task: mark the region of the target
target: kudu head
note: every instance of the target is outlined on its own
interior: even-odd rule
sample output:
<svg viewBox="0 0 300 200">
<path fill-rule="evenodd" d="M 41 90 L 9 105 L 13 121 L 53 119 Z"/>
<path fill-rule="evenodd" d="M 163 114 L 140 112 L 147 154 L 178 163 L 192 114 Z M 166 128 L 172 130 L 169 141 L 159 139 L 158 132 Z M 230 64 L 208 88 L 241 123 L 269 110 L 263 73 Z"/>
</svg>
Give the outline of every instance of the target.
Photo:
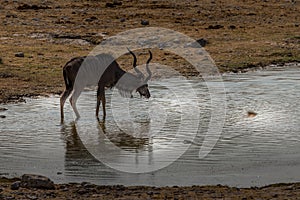
<svg viewBox="0 0 300 200">
<path fill-rule="evenodd" d="M 146 63 L 146 70 L 148 74 L 147 78 L 146 76 L 145 78 L 144 74 L 136 67 L 137 59 L 135 55 L 131 50 L 127 48 L 129 52 L 133 57 L 134 59 L 133 63 L 133 67 L 134 69 L 137 74 L 137 76 L 140 81 L 139 87 L 135 90 L 141 95 L 139 96 L 144 96 L 146 98 L 150 98 L 151 95 L 150 94 L 148 87 L 148 83 L 147 83 L 151 78 L 152 74 L 149 68 L 149 64 L 152 58 L 152 54 L 150 50 L 149 51 L 150 56 Z"/>
</svg>

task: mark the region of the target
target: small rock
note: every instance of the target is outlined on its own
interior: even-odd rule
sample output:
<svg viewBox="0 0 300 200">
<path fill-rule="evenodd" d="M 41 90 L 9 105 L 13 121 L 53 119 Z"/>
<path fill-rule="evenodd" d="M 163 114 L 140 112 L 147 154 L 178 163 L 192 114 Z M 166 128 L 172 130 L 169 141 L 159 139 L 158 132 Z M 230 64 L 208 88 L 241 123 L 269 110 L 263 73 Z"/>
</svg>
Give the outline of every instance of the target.
<svg viewBox="0 0 300 200">
<path fill-rule="evenodd" d="M 0 73 L 0 78 L 9 78 L 14 77 L 14 75 L 10 73 L 7 73 L 4 72 Z"/>
<path fill-rule="evenodd" d="M 58 196 L 54 193 L 56 192 L 52 192 L 44 194 L 44 197 L 50 197 L 52 199 L 56 198 Z"/>
<path fill-rule="evenodd" d="M 68 188 L 64 188 L 60 190 L 63 192 L 67 192 L 71 190 Z"/>
<path fill-rule="evenodd" d="M 18 10 L 33 10 L 46 9 L 50 9 L 52 8 L 48 6 L 38 5 L 34 5 L 24 4 L 17 7 Z"/>
<path fill-rule="evenodd" d="M 32 18 L 33 21 L 37 21 L 38 22 L 42 20 L 39 18 Z"/>
<path fill-rule="evenodd" d="M 0 107 L 0 112 L 8 110 L 9 109 L 5 108 Z"/>
<path fill-rule="evenodd" d="M 6 118 L 6 116 L 4 115 L 0 115 L 0 118 Z"/>
<path fill-rule="evenodd" d="M 81 195 L 88 193 L 89 191 L 85 189 L 80 189 L 76 192 Z"/>
<path fill-rule="evenodd" d="M 117 6 L 121 6 L 122 4 L 122 2 L 117 0 L 113 0 L 113 4 Z"/>
<path fill-rule="evenodd" d="M 62 172 L 57 172 L 57 175 L 62 175 Z"/>
<path fill-rule="evenodd" d="M 116 0 L 114 0 L 113 3 L 106 3 L 105 7 L 109 8 L 113 8 L 117 6 L 121 6 L 122 4 L 123 3 Z"/>
<path fill-rule="evenodd" d="M 86 22 L 90 22 L 94 21 L 90 18 L 85 19 Z"/>
<path fill-rule="evenodd" d="M 205 39 L 201 38 L 202 39 L 198 39 L 197 42 L 198 43 L 203 47 L 207 45 L 208 43 L 209 42 Z"/>
<path fill-rule="evenodd" d="M 116 6 L 112 3 L 106 3 L 105 7 L 110 8 L 112 8 Z"/>
<path fill-rule="evenodd" d="M 125 22 L 127 20 L 125 18 L 121 18 L 120 21 L 121 22 Z"/>
<path fill-rule="evenodd" d="M 17 18 L 17 15 L 13 14 L 8 14 L 7 13 L 6 18 Z"/>
<path fill-rule="evenodd" d="M 196 41 L 191 43 L 187 43 L 184 47 L 186 48 L 187 47 L 196 48 L 200 48 L 206 46 L 207 43 L 208 45 L 208 41 L 202 38 L 197 40 Z"/>
<path fill-rule="evenodd" d="M 11 189 L 14 190 L 18 190 L 19 189 L 21 185 L 21 181 L 17 181 L 11 184 Z"/>
<path fill-rule="evenodd" d="M 231 25 L 227 28 L 232 29 L 236 29 L 236 26 L 235 25 Z"/>
<path fill-rule="evenodd" d="M 31 200 L 35 200 L 39 198 L 38 197 L 34 195 L 26 195 L 27 198 Z"/>
<path fill-rule="evenodd" d="M 24 53 L 23 52 L 19 52 L 15 54 L 15 57 L 24 57 Z"/>
<path fill-rule="evenodd" d="M 205 29 L 220 29 L 225 27 L 222 25 L 216 24 L 218 25 L 209 25 L 208 28 Z"/>
<path fill-rule="evenodd" d="M 83 186 L 81 187 L 84 187 L 86 189 L 94 188 L 96 186 L 88 182 L 84 182 L 80 184 Z"/>
<path fill-rule="evenodd" d="M 90 19 L 95 20 L 99 19 L 98 18 L 94 16 L 93 16 L 91 17 L 90 18 Z"/>
<path fill-rule="evenodd" d="M 59 185 L 59 189 L 62 190 L 62 189 L 66 189 L 68 187 L 65 185 Z"/>
<path fill-rule="evenodd" d="M 31 174 L 24 174 L 21 178 L 21 187 L 29 188 L 46 189 L 55 189 L 54 183 L 48 178 L 44 176 Z"/>
<path fill-rule="evenodd" d="M 149 21 L 147 20 L 141 20 L 141 25 L 149 25 Z"/>
<path fill-rule="evenodd" d="M 79 185 L 84 186 L 91 184 L 88 182 L 83 182 Z"/>
<path fill-rule="evenodd" d="M 24 195 L 24 192 L 18 191 L 17 191 L 13 194 L 20 195 Z"/>
<path fill-rule="evenodd" d="M 90 22 L 97 20 L 97 17 L 93 16 L 92 17 L 85 19 L 85 21 Z"/>
<path fill-rule="evenodd" d="M 258 114 L 256 112 L 252 111 L 248 111 L 247 113 L 247 117 L 251 118 L 256 116 Z"/>
<path fill-rule="evenodd" d="M 39 66 L 39 68 L 45 69 L 49 68 L 49 66 Z"/>
<path fill-rule="evenodd" d="M 147 193 L 150 197 L 151 195 L 152 197 L 153 193 L 152 191 L 148 191 Z"/>
</svg>

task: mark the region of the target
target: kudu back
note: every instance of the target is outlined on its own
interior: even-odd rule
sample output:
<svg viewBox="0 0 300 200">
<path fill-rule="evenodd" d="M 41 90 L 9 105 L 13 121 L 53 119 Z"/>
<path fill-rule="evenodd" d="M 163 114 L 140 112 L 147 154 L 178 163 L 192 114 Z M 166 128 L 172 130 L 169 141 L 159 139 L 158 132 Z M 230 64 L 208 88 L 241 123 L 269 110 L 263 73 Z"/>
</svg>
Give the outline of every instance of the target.
<svg viewBox="0 0 300 200">
<path fill-rule="evenodd" d="M 88 86 L 98 85 L 97 92 L 96 117 L 98 117 L 100 104 L 102 103 L 103 111 L 103 119 L 106 115 L 105 103 L 106 105 L 105 92 L 105 87 L 116 87 L 122 96 L 127 97 L 131 97 L 134 90 L 146 98 L 150 98 L 150 94 L 147 82 L 151 79 L 152 74 L 149 68 L 149 64 L 152 58 L 152 53 L 149 51 L 150 56 L 146 63 L 146 68 L 148 75 L 146 78 L 143 73 L 138 70 L 136 66 L 137 59 L 134 53 L 128 49 L 129 53 L 133 56 L 133 67 L 137 74 L 129 73 L 120 68 L 114 57 L 108 54 L 101 54 L 93 56 L 76 57 L 67 62 L 63 68 L 63 76 L 65 84 L 65 89 L 60 98 L 61 123 L 64 119 L 64 110 L 63 110 L 66 99 L 72 94 L 70 98 L 70 103 L 78 119 L 80 116 L 76 106 L 77 100 L 84 88 Z"/>
</svg>

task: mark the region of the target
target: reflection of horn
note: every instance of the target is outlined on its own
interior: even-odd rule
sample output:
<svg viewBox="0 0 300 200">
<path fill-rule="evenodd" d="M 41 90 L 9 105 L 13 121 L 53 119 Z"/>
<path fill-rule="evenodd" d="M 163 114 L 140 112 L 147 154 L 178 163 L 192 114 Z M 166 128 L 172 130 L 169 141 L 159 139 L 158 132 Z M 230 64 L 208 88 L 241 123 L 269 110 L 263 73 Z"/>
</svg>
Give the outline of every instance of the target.
<svg viewBox="0 0 300 200">
<path fill-rule="evenodd" d="M 139 78 L 142 79 L 144 78 L 144 76 L 141 71 L 136 68 L 137 64 L 136 66 L 137 60 L 137 59 L 134 53 L 128 48 L 127 48 L 129 52 L 133 57 L 134 59 L 133 63 L 133 67 L 135 71 L 138 75 Z"/>
<path fill-rule="evenodd" d="M 152 54 L 150 50 L 149 51 L 150 56 L 149 59 L 148 59 L 146 64 L 146 68 L 148 75 L 148 76 L 145 80 L 145 82 L 149 82 L 147 81 L 150 80 L 152 75 L 152 73 L 149 68 L 149 64 L 152 59 Z"/>
</svg>

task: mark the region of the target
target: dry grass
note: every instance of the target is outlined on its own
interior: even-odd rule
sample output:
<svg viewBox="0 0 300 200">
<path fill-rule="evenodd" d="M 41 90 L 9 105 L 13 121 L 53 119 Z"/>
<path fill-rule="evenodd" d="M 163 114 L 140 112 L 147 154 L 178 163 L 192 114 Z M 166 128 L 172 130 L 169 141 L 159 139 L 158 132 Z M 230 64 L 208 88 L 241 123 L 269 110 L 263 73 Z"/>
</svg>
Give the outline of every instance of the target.
<svg viewBox="0 0 300 200">
<path fill-rule="evenodd" d="M 205 38 L 210 43 L 205 47 L 215 61 L 221 72 L 228 71 L 239 71 L 249 67 L 265 66 L 271 63 L 276 63 L 300 61 L 300 1 L 272 0 L 259 1 L 251 0 L 245 1 L 229 0 L 225 1 L 203 0 L 180 1 L 176 0 L 145 0 L 141 1 L 122 0 L 122 5 L 118 5 L 114 8 L 106 7 L 106 3 L 110 3 L 114 1 L 81 0 L 73 1 L 49 0 L 42 4 L 41 1 L 36 0 L 28 1 L 4 1 L 0 7 L 0 20 L 2 21 L 0 31 L 0 81 L 0 102 L 8 102 L 13 96 L 33 95 L 49 93 L 60 93 L 63 89 L 63 82 L 61 74 L 61 66 L 71 58 L 76 56 L 85 55 L 98 43 L 102 41 L 102 36 L 96 33 L 104 33 L 109 36 L 134 28 L 143 27 L 140 23 L 142 19 L 149 20 L 151 26 L 169 28 L 183 33 L 195 39 Z M 189 75 L 192 74 L 191 69 L 183 59 L 174 59 L 174 55 L 167 54 L 156 49 L 154 61 L 173 66 L 178 70 Z M 54 37 L 57 35 L 66 35 L 79 37 L 84 39 L 85 43 L 78 44 L 78 40 L 68 40 Z M 24 4 L 35 5 L 37 10 L 31 9 L 17 9 Z M 16 52 L 24 52 L 25 58 L 14 57 Z M 128 60 L 120 58 L 121 64 L 129 65 Z M 208 28 L 219 24 L 223 28 L 215 29 Z M 87 45 L 86 41 L 93 42 Z M 121 22 L 122 17 L 125 21 Z"/>
</svg>

